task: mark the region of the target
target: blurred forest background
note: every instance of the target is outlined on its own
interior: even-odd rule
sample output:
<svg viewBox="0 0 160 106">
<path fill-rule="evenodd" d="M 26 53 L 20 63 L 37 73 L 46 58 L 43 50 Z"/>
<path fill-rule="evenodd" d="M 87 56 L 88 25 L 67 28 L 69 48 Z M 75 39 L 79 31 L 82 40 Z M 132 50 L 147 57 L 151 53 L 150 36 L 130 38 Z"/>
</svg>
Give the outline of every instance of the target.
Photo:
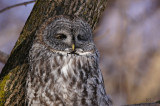
<svg viewBox="0 0 160 106">
<path fill-rule="evenodd" d="M 94 32 L 94 38 L 101 55 L 100 61 L 100 65 L 104 78 L 106 88 L 108 93 L 113 100 L 115 106 L 127 104 L 143 103 L 148 102 L 154 102 L 160 99 L 160 37 L 160 0 L 109 0 L 108 5 L 101 19 L 97 28 Z M 21 31 L 33 7 L 34 3 L 24 6 L 17 7 L 6 11 L 0 14 L 0 51 L 10 54 L 11 51 L 20 34 Z M 0 0 L 0 10 L 8 6 L 24 2 L 29 0 Z M 4 65 L 5 64 L 0 63 L 0 72 Z"/>
</svg>

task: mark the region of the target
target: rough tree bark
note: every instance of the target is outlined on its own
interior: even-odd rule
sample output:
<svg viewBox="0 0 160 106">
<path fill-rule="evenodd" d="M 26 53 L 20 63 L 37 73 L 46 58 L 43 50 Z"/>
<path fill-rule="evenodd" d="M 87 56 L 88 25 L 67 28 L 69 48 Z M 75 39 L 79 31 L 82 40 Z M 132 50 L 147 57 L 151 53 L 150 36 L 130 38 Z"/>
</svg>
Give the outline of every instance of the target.
<svg viewBox="0 0 160 106">
<path fill-rule="evenodd" d="M 22 106 L 24 105 L 25 95 L 25 84 L 26 80 L 25 80 L 28 69 L 28 53 L 32 44 L 32 40 L 33 40 L 36 29 L 41 25 L 44 20 L 50 17 L 53 17 L 57 15 L 76 15 L 85 19 L 91 26 L 93 30 L 94 30 L 100 17 L 106 6 L 108 0 L 37 0 L 33 9 L 26 23 L 14 48 L 13 49 L 9 58 L 0 75 L 0 106 L 11 106 L 15 105 Z"/>
</svg>

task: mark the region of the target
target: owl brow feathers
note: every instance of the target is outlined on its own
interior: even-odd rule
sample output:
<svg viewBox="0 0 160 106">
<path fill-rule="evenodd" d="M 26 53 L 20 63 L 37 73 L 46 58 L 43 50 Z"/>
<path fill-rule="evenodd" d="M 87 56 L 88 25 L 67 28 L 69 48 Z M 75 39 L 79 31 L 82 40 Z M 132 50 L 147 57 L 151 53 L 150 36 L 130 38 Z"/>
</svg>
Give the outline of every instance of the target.
<svg viewBox="0 0 160 106">
<path fill-rule="evenodd" d="M 69 20 L 70 18 L 71 17 L 72 17 L 73 20 L 76 20 L 74 19 L 78 20 L 79 19 L 87 23 L 84 19 L 77 16 L 70 16 L 65 15 L 67 16 L 62 15 L 58 15 L 60 16 L 57 16 L 46 19 L 48 21 L 44 21 L 44 23 L 42 23 L 42 25 L 38 28 L 40 29 L 42 29 L 35 33 L 37 33 L 42 34 L 44 30 L 46 27 L 47 26 L 53 22 L 55 20 L 62 19 L 60 18 L 65 18 Z M 83 26 L 85 25 L 83 24 L 82 24 Z M 42 38 L 41 39 L 42 41 Z"/>
</svg>

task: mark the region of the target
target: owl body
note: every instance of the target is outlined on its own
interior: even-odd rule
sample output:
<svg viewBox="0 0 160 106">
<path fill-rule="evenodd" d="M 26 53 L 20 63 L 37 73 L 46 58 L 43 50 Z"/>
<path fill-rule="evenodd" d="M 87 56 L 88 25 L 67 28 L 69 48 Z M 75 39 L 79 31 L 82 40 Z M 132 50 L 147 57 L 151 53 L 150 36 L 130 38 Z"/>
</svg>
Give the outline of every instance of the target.
<svg viewBox="0 0 160 106">
<path fill-rule="evenodd" d="M 92 35 L 89 25 L 82 20 L 75 18 L 71 20 L 65 17 L 57 17 L 59 18 L 50 19 L 44 24 L 36 34 L 36 37 L 29 54 L 30 69 L 28 73 L 27 80 L 27 87 L 26 85 L 27 92 L 27 96 L 26 103 L 30 106 L 109 106 L 111 102 L 106 93 L 104 88 L 104 84 L 101 72 L 99 68 L 98 62 L 99 56 L 97 49 L 96 49 L 91 37 Z M 61 38 L 56 38 L 59 37 Z"/>
</svg>

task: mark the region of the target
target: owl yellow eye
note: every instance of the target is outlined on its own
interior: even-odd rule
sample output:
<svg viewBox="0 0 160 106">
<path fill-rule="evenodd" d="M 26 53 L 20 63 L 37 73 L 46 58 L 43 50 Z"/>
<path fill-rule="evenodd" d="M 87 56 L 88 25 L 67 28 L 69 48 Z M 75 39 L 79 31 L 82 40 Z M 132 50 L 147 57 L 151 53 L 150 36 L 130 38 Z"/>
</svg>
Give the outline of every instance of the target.
<svg viewBox="0 0 160 106">
<path fill-rule="evenodd" d="M 59 40 L 63 40 L 67 38 L 67 36 L 63 34 L 58 34 L 54 37 Z"/>
</svg>

